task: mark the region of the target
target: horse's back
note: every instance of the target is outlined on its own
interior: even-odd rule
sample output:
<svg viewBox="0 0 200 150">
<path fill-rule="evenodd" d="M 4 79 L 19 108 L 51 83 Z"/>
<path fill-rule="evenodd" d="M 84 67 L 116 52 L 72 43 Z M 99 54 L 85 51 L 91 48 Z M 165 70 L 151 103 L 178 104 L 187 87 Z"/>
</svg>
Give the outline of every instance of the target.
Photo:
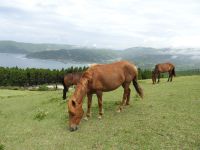
<svg viewBox="0 0 200 150">
<path fill-rule="evenodd" d="M 98 75 L 98 74 L 102 76 L 105 76 L 113 74 L 117 75 L 118 74 L 131 73 L 131 74 L 133 73 L 137 73 L 137 69 L 135 65 L 131 63 L 130 63 L 127 61 L 119 61 L 114 63 L 108 64 L 99 64 L 91 67 L 87 70 L 92 72 L 93 72 L 93 73 Z"/>
<path fill-rule="evenodd" d="M 104 64 L 91 67 L 86 71 L 85 75 L 90 76 L 91 82 L 92 80 L 91 86 L 94 88 L 98 88 L 103 90 L 106 91 L 114 90 L 125 82 L 131 82 L 133 79 L 137 74 L 137 68 L 132 64 L 126 61 L 119 61 L 121 62 L 117 62 L 110 64 Z"/>
<path fill-rule="evenodd" d="M 168 62 L 166 63 L 156 64 L 155 69 L 156 70 L 162 73 L 163 72 L 167 72 L 173 69 L 174 67 L 174 65 L 172 63 Z"/>
</svg>

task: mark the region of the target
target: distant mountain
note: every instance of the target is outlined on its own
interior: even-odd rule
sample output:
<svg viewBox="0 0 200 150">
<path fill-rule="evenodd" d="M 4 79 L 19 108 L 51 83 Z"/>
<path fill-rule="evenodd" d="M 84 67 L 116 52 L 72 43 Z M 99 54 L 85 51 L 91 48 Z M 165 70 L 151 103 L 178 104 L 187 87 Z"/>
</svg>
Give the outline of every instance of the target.
<svg viewBox="0 0 200 150">
<path fill-rule="evenodd" d="M 27 53 L 27 52 L 24 48 L 17 46 L 15 42 L 4 41 L 0 41 L 0 53 Z"/>
<path fill-rule="evenodd" d="M 31 53 L 26 56 L 29 58 L 33 58 L 48 59 L 60 61 L 65 63 L 68 62 L 77 62 L 82 63 L 80 62 L 88 63 L 92 63 L 96 62 L 101 63 L 105 63 L 114 61 L 119 60 L 119 54 L 117 51 L 111 50 L 105 50 L 85 48 L 77 48 L 75 49 L 63 49 L 55 51 L 46 51 Z"/>
<path fill-rule="evenodd" d="M 171 62 L 175 64 L 177 69 L 187 69 L 200 68 L 200 49 L 189 48 L 187 49 L 179 49 L 163 48 L 159 49 L 148 47 L 133 47 L 123 50 L 99 49 L 95 48 L 81 47 L 72 45 L 50 44 L 41 44 L 23 43 L 11 41 L 0 41 L 0 53 L 24 53 L 29 58 L 33 58 L 46 59 L 55 60 L 66 63 L 72 62 L 85 63 L 107 63 L 112 62 L 118 60 L 128 60 L 134 62 L 138 66 L 144 68 L 152 68 L 158 63 L 167 62 Z"/>
<path fill-rule="evenodd" d="M 34 52 L 47 51 L 52 50 L 69 49 L 76 48 L 76 46 L 64 44 L 39 44 L 27 43 L 11 41 L 0 41 L 0 53 L 23 53 L 27 54 L 26 53 Z"/>
</svg>

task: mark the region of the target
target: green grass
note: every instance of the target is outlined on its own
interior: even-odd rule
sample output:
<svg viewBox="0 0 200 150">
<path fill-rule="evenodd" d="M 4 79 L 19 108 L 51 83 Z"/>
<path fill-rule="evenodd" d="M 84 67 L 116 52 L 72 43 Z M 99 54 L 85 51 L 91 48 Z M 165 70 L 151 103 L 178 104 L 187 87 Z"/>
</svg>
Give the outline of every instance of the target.
<svg viewBox="0 0 200 150">
<path fill-rule="evenodd" d="M 78 131 L 74 132 L 69 132 L 68 127 L 68 116 L 66 106 L 66 102 L 62 102 L 62 91 L 38 91 L 0 90 L 0 149 L 11 150 L 39 150 L 90 149 L 159 149 L 200 149 L 200 76 L 192 76 L 188 77 L 176 77 L 172 83 L 167 83 L 165 79 L 161 79 L 161 84 L 152 85 L 150 80 L 146 80 L 140 81 L 140 85 L 144 88 L 145 98 L 142 100 L 136 96 L 136 92 L 131 85 L 132 92 L 131 95 L 130 106 L 127 106 L 121 113 L 117 113 L 116 110 L 122 97 L 122 87 L 112 92 L 104 93 L 103 100 L 104 116 L 102 120 L 98 120 L 98 108 L 96 96 L 93 97 L 92 112 L 92 117 L 87 121 L 82 120 Z M 84 110 L 86 110 L 86 99 L 84 102 Z"/>
</svg>

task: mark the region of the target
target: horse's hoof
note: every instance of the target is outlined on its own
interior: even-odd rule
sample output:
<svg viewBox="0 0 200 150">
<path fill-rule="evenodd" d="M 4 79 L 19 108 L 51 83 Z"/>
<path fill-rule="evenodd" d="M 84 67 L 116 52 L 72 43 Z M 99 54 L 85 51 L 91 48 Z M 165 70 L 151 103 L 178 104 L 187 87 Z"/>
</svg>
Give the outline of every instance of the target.
<svg viewBox="0 0 200 150">
<path fill-rule="evenodd" d="M 91 117 L 91 113 L 89 113 L 85 115 L 87 116 L 85 117 L 90 118 Z"/>
<path fill-rule="evenodd" d="M 115 112 L 120 113 L 121 111 L 121 109 L 119 109 Z"/>
<path fill-rule="evenodd" d="M 84 120 L 87 121 L 88 121 L 88 117 L 84 117 Z"/>
<path fill-rule="evenodd" d="M 101 121 L 102 117 L 101 114 L 100 116 L 99 114 L 98 119 L 100 119 Z"/>
</svg>

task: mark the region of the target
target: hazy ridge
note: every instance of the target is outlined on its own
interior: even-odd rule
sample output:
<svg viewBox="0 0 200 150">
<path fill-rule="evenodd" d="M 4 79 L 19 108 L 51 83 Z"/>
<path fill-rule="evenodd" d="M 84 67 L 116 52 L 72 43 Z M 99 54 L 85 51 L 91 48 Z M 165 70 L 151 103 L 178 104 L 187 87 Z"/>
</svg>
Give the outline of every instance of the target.
<svg viewBox="0 0 200 150">
<path fill-rule="evenodd" d="M 25 56 L 29 58 L 33 58 L 46 59 L 55 60 L 66 63 L 67 62 L 92 63 L 107 63 L 118 60 L 126 60 L 133 61 L 139 66 L 145 68 L 151 68 L 157 63 L 165 62 L 169 61 L 175 63 L 178 69 L 188 69 L 199 68 L 200 64 L 200 50 L 191 48 L 185 49 L 179 49 L 163 48 L 159 49 L 148 47 L 134 47 L 123 50 L 100 49 L 92 47 L 83 47 L 71 45 L 63 44 L 41 44 L 25 43 L 10 41 L 0 41 L 0 53 L 22 53 L 27 55 Z"/>
</svg>

